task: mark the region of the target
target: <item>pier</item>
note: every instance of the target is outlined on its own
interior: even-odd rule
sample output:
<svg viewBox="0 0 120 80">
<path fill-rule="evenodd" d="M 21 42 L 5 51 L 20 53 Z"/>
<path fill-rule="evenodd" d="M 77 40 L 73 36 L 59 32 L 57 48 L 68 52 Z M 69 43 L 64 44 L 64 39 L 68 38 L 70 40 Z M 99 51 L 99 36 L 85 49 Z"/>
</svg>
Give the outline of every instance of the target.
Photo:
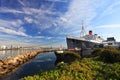
<svg viewBox="0 0 120 80">
<path fill-rule="evenodd" d="M 43 50 L 37 50 L 25 53 L 16 55 L 14 56 L 10 56 L 6 58 L 2 59 L 0 59 L 0 76 L 6 75 L 12 72 L 21 65 L 31 60 L 36 56 L 41 53 L 50 52 L 52 52 L 56 50 L 54 49 L 46 49 L 48 50 L 45 49 Z"/>
</svg>

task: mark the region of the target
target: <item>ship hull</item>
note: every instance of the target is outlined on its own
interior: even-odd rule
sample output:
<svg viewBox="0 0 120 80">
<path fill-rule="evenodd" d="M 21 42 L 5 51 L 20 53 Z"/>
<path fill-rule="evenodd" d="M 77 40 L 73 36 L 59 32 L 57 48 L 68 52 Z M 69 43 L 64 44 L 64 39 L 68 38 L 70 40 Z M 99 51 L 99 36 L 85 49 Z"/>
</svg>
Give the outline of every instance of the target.
<svg viewBox="0 0 120 80">
<path fill-rule="evenodd" d="M 80 40 L 72 38 L 66 38 L 68 49 L 73 49 L 78 48 L 82 49 L 87 48 L 92 48 L 99 47 L 100 43 L 90 42 L 91 41 Z"/>
</svg>

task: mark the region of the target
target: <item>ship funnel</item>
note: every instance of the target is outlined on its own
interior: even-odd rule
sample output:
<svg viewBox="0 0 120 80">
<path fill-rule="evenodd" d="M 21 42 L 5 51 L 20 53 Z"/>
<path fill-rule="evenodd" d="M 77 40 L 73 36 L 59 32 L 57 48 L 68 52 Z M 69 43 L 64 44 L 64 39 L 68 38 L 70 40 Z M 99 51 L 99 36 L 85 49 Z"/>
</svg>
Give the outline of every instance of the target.
<svg viewBox="0 0 120 80">
<path fill-rule="evenodd" d="M 89 35 L 92 35 L 92 30 L 90 30 L 89 33 Z"/>
</svg>

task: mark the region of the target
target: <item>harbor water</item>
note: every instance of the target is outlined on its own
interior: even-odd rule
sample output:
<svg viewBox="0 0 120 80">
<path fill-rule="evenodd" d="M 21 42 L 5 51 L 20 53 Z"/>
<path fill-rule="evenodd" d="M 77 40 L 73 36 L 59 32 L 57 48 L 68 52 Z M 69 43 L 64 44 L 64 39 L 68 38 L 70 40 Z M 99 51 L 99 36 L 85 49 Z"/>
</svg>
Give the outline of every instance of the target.
<svg viewBox="0 0 120 80">
<path fill-rule="evenodd" d="M 1 77 L 0 80 L 17 80 L 26 76 L 33 75 L 39 73 L 40 71 L 44 71 L 42 72 L 50 70 L 55 69 L 55 65 L 56 57 L 54 53 L 55 52 L 50 52 L 48 53 L 41 53 L 39 54 L 33 59 L 27 63 L 26 63 L 21 66 L 15 71 L 11 73 L 8 75 Z"/>
</svg>

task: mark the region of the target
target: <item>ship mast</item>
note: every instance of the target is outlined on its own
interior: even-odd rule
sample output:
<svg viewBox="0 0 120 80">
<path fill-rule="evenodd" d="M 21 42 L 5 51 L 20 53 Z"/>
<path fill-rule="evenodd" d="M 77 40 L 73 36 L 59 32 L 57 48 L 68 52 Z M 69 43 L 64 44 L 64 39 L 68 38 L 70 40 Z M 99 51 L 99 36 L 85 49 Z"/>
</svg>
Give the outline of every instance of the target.
<svg viewBox="0 0 120 80">
<path fill-rule="evenodd" d="M 85 35 L 84 24 L 83 20 L 82 19 L 82 29 L 80 33 L 80 37 L 86 36 Z"/>
</svg>

